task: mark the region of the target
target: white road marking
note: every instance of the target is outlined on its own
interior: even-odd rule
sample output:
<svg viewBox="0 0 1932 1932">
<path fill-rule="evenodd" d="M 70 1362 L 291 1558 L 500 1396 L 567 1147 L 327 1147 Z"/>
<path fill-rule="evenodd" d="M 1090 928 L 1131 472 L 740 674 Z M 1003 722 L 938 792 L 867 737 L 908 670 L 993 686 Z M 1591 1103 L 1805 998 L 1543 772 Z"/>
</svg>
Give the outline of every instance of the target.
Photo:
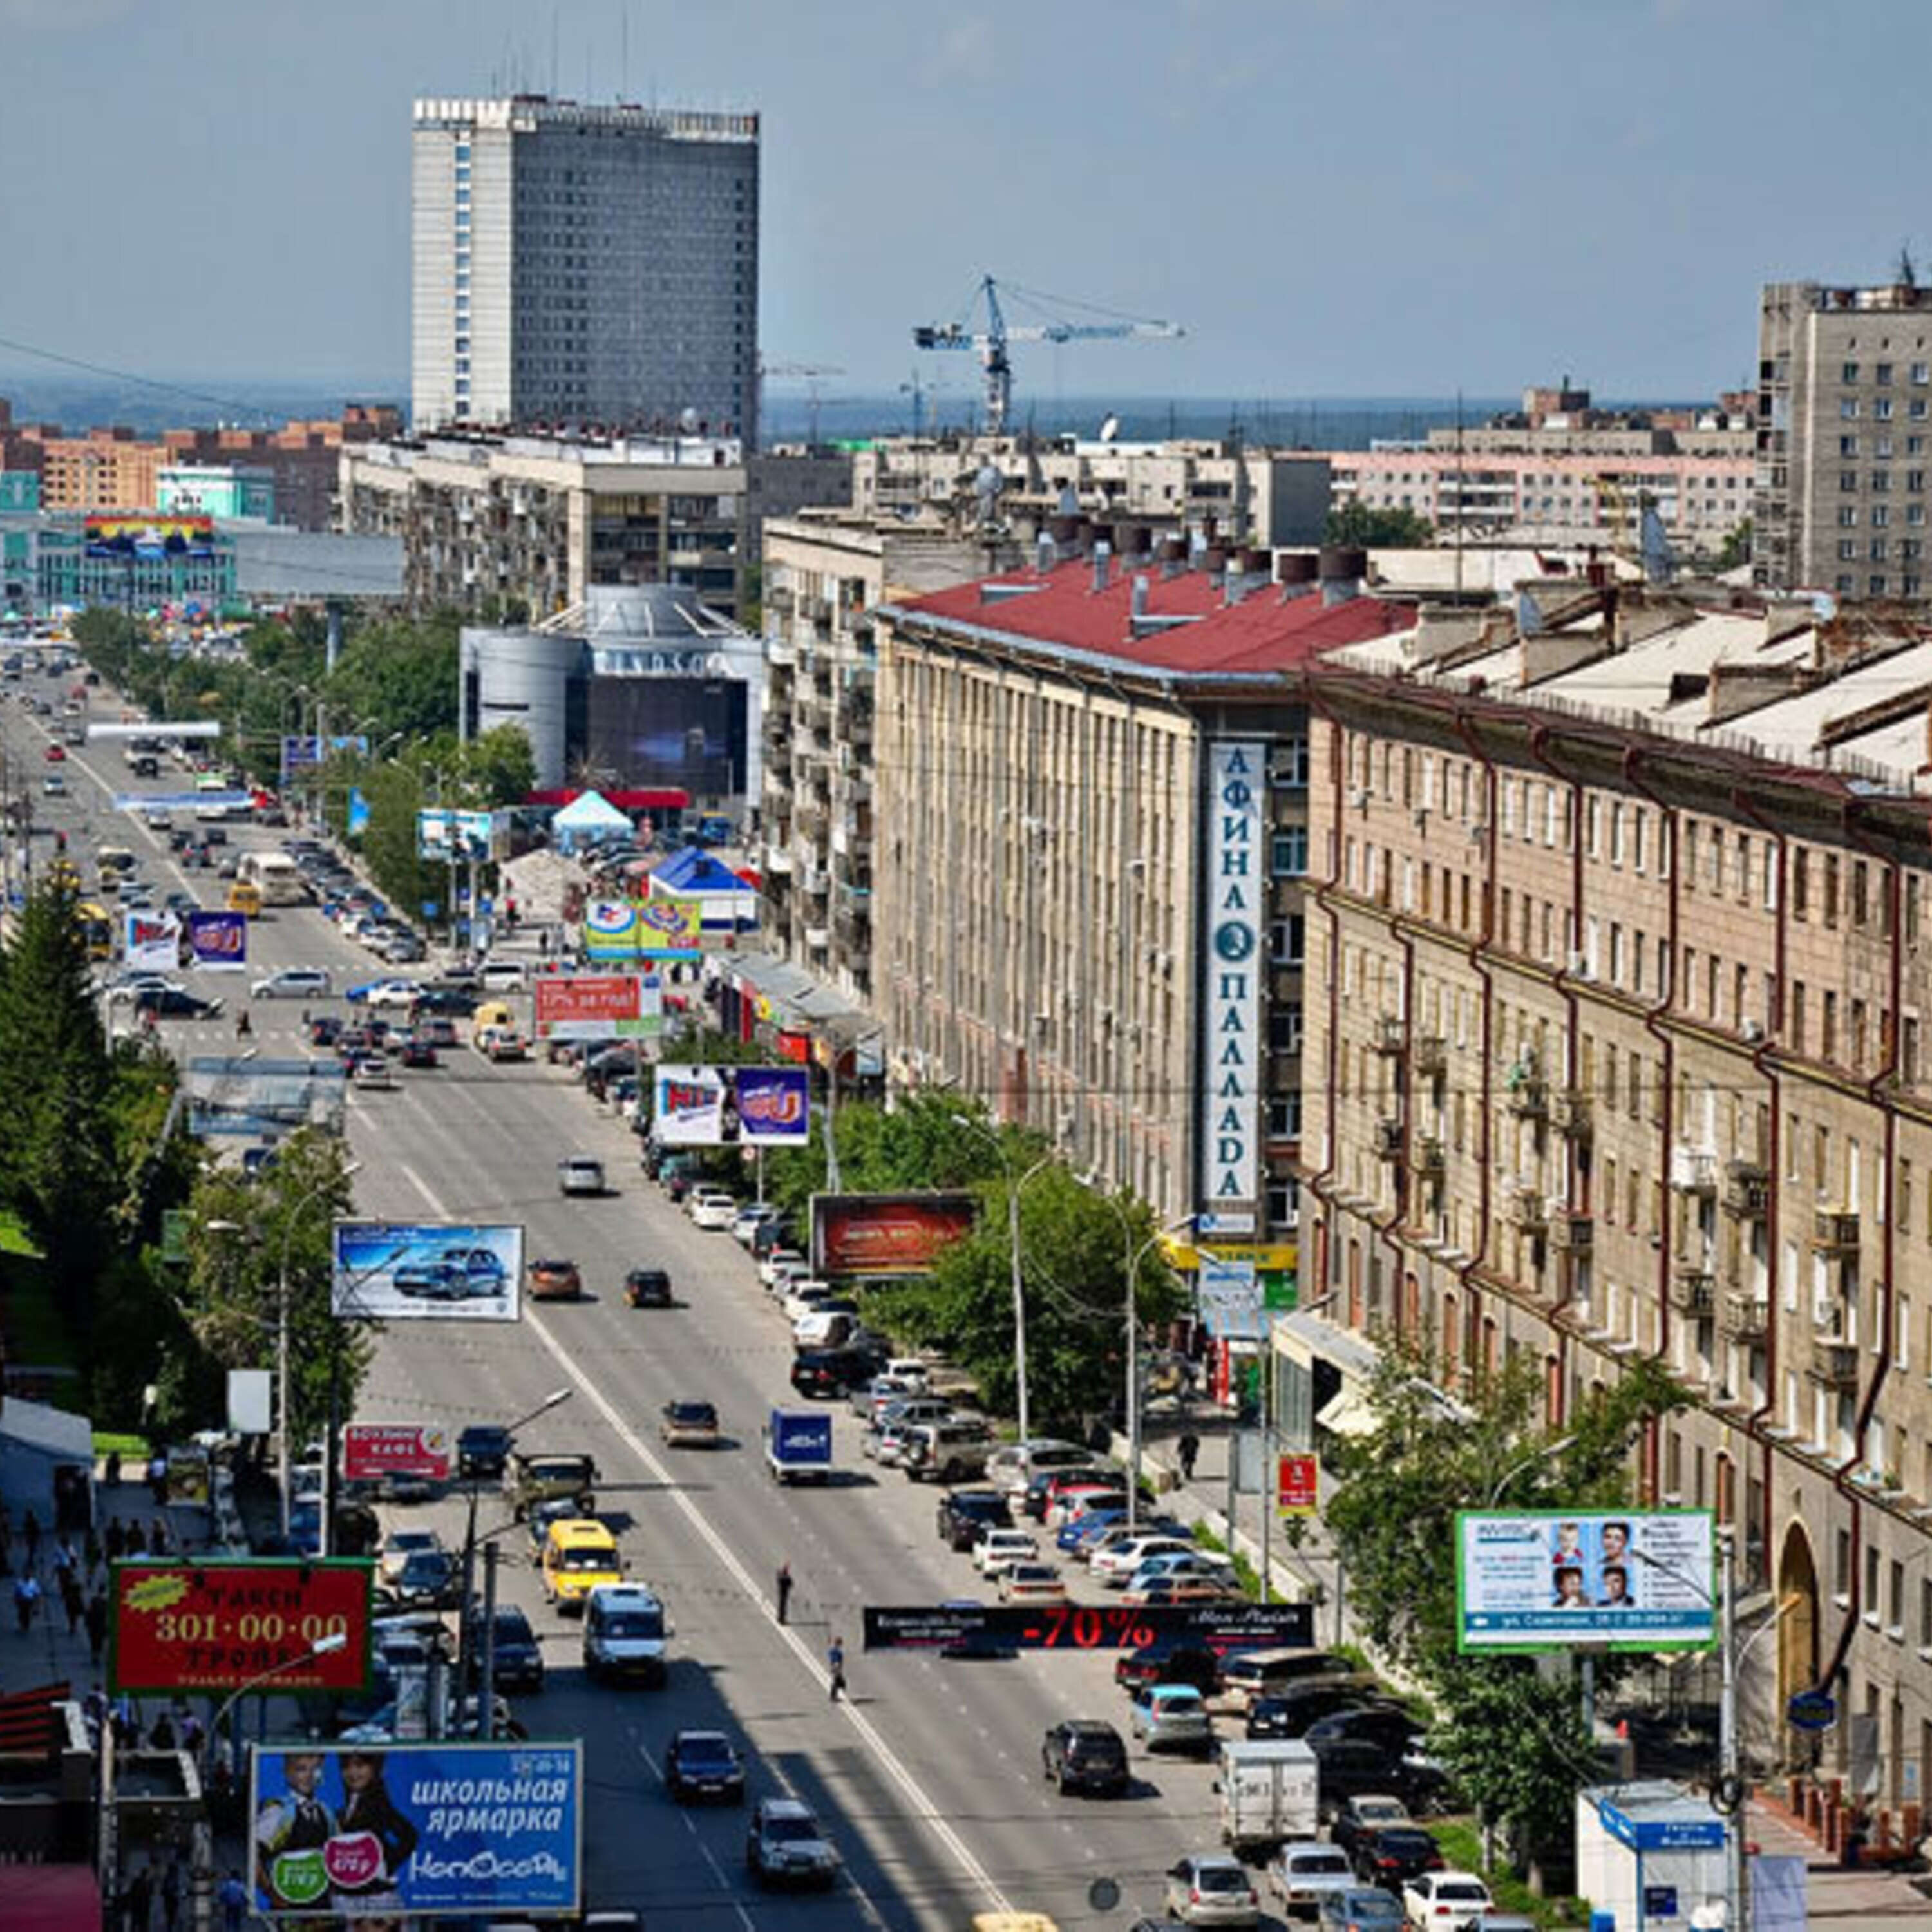
<svg viewBox="0 0 1932 1932">
<path fill-rule="evenodd" d="M 646 1441 L 637 1432 L 527 1302 L 524 1319 L 553 1358 L 602 1414 L 612 1430 L 638 1457 L 751 1602 L 773 1618 L 772 1633 L 790 1647 L 799 1662 L 818 1684 L 830 1691 L 829 1672 L 794 1628 L 776 1622 L 775 1607 L 758 1587 L 748 1570 L 701 1512 Z M 874 1725 L 848 1700 L 836 1706 L 913 1807 L 915 1815 L 938 1839 L 970 1883 L 980 1888 L 988 1910 L 1010 1912 L 1013 1906 Z M 409 1164 L 402 1162 L 399 1168 L 441 1219 L 458 1219 Z M 854 1889 L 876 1914 L 876 1904 L 855 1884 Z"/>
</svg>

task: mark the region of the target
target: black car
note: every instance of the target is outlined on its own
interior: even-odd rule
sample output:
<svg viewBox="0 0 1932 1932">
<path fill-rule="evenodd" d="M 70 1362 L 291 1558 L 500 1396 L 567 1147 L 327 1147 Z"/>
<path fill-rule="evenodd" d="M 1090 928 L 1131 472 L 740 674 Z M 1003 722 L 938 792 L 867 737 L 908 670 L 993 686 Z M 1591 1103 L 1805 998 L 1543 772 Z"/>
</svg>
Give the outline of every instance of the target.
<svg viewBox="0 0 1932 1932">
<path fill-rule="evenodd" d="M 436 1068 L 440 1064 L 436 1048 L 429 1040 L 410 1036 L 400 1041 L 398 1054 L 398 1064 L 405 1068 L 422 1070 Z"/>
<path fill-rule="evenodd" d="M 886 1358 L 880 1351 L 849 1348 L 800 1350 L 794 1357 L 790 1373 L 791 1384 L 800 1394 L 836 1398 L 848 1394 L 882 1371 Z"/>
<path fill-rule="evenodd" d="M 1298 1738 L 1306 1735 L 1313 1726 L 1340 1712 L 1381 1707 L 1380 1702 L 1359 1682 L 1318 1681 L 1290 1685 L 1275 1695 L 1256 1699 L 1250 1709 L 1250 1719 L 1264 1715 L 1273 1728 L 1249 1730 L 1250 1736 Z M 1420 1728 L 1411 1724 L 1412 1731 Z"/>
<path fill-rule="evenodd" d="M 1444 1870 L 1447 1861 L 1435 1838 L 1420 1826 L 1388 1826 L 1364 1834 L 1354 1846 L 1353 1860 L 1358 1874 L 1365 1882 L 1378 1885 L 1398 1894 L 1406 1883 L 1426 1871 Z"/>
<path fill-rule="evenodd" d="M 674 1304 L 669 1273 L 662 1269 L 638 1268 L 630 1270 L 626 1276 L 623 1293 L 626 1304 L 632 1307 L 670 1307 Z"/>
<path fill-rule="evenodd" d="M 1079 1790 L 1103 1796 L 1119 1795 L 1128 1789 L 1130 1778 L 1126 1745 L 1114 1726 L 1100 1720 L 1065 1720 L 1046 1731 L 1042 1748 L 1042 1774 L 1056 1783 L 1062 1795 Z"/>
<path fill-rule="evenodd" d="M 1312 1745 L 1317 1762 L 1320 1802 L 1324 1808 L 1334 1807 L 1350 1796 L 1385 1792 L 1399 1798 L 1415 1814 L 1441 1804 L 1447 1797 L 1447 1781 L 1440 1771 L 1365 1740 L 1345 1738 Z"/>
<path fill-rule="evenodd" d="M 1011 1514 L 1005 1498 L 998 1491 L 988 1489 L 955 1490 L 940 1497 L 936 1511 L 937 1534 L 955 1552 L 969 1552 L 986 1528 L 1012 1527 Z"/>
<path fill-rule="evenodd" d="M 441 1610 L 457 1607 L 462 1598 L 460 1567 L 454 1553 L 436 1548 L 412 1551 L 383 1600 L 397 1609 Z"/>
<path fill-rule="evenodd" d="M 311 1045 L 324 1047 L 332 1047 L 340 1038 L 344 1030 L 343 1022 L 338 1016 L 324 1015 L 312 1018 L 309 1023 L 308 1037 Z"/>
<path fill-rule="evenodd" d="M 500 1691 L 540 1691 L 545 1679 L 543 1654 L 525 1612 L 518 1606 L 499 1604 L 495 1611 L 494 1653 L 494 1688 Z M 482 1645 L 478 1638 L 476 1667 L 480 1673 Z"/>
<path fill-rule="evenodd" d="M 1348 1738 L 1364 1738 L 1396 1754 L 1406 1754 L 1426 1728 L 1398 1704 L 1378 1702 L 1340 1710 L 1308 1726 L 1304 1736 L 1311 1745 Z"/>
<path fill-rule="evenodd" d="M 458 1466 L 459 1475 L 466 1478 L 500 1478 L 507 1464 L 512 1440 L 509 1430 L 500 1424 L 472 1424 L 462 1430 L 458 1444 Z"/>
<path fill-rule="evenodd" d="M 691 1729 L 677 1732 L 672 1739 L 665 1754 L 664 1778 L 670 1796 L 680 1803 L 710 1799 L 742 1804 L 746 1792 L 743 1766 L 734 1747 L 724 1733 Z"/>
<path fill-rule="evenodd" d="M 150 987 L 143 988 L 137 995 L 134 1006 L 137 1015 L 153 1014 L 159 1017 L 208 1019 L 219 1016 L 224 1006 L 220 999 L 209 1000 L 177 987 Z"/>
<path fill-rule="evenodd" d="M 413 1008 L 417 1016 L 439 1015 L 456 1018 L 468 1018 L 474 1014 L 478 995 L 471 988 L 431 985 L 420 994 Z"/>
<path fill-rule="evenodd" d="M 1114 1674 L 1117 1684 L 1132 1694 L 1149 1684 L 1181 1684 L 1192 1685 L 1205 1697 L 1214 1695 L 1220 1682 L 1220 1664 L 1214 1652 L 1185 1634 L 1172 1634 L 1117 1658 Z"/>
</svg>

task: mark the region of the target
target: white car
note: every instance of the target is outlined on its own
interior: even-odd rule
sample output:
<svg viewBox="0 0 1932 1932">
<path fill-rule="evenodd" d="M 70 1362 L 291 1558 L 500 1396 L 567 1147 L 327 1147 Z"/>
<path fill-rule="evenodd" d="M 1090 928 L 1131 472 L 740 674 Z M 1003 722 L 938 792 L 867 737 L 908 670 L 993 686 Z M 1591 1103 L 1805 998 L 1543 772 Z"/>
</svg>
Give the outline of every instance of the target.
<svg viewBox="0 0 1932 1932">
<path fill-rule="evenodd" d="M 109 988 L 106 997 L 110 1005 L 136 1001 L 148 993 L 159 992 L 180 992 L 186 990 L 182 982 L 170 976 L 142 973 L 123 980 Z"/>
<path fill-rule="evenodd" d="M 1037 1538 L 1025 1531 L 991 1527 L 983 1533 L 972 1550 L 972 1562 L 982 1575 L 991 1579 L 1015 1562 L 1033 1562 L 1039 1555 Z"/>
<path fill-rule="evenodd" d="M 480 988 L 485 992 L 520 992 L 527 984 L 527 967 L 524 962 L 508 959 L 487 961 L 481 968 L 478 979 Z"/>
<path fill-rule="evenodd" d="M 284 968 L 253 983 L 250 996 L 256 999 L 284 998 L 327 998 L 331 992 L 332 982 L 329 971 L 320 968 Z"/>
<path fill-rule="evenodd" d="M 1036 1562 L 1014 1562 L 997 1574 L 999 1600 L 1007 1603 L 1064 1603 L 1068 1594 L 1064 1582 L 1052 1566 Z"/>
<path fill-rule="evenodd" d="M 758 1227 L 778 1217 L 778 1208 L 770 1204 L 754 1202 L 741 1206 L 734 1216 L 729 1231 L 741 1245 L 751 1247 Z"/>
<path fill-rule="evenodd" d="M 693 1226 L 710 1231 L 728 1230 L 737 1206 L 735 1197 L 728 1192 L 714 1190 L 703 1190 L 694 1192 L 691 1198 L 689 1211 Z"/>
<path fill-rule="evenodd" d="M 1268 1868 L 1266 1881 L 1280 1903 L 1285 1916 L 1313 1917 L 1319 1912 L 1323 1900 L 1360 1887 L 1346 1853 L 1336 1845 L 1311 1840 L 1285 1843 Z"/>
<path fill-rule="evenodd" d="M 591 1156 L 579 1154 L 565 1157 L 558 1162 L 560 1191 L 566 1196 L 602 1196 L 607 1190 L 605 1172 L 602 1161 Z"/>
<path fill-rule="evenodd" d="M 793 1282 L 785 1291 L 782 1303 L 783 1312 L 788 1320 L 795 1324 L 836 1294 L 830 1283 L 808 1279 Z"/>
<path fill-rule="evenodd" d="M 796 1319 L 793 1324 L 794 1348 L 801 1350 L 836 1346 L 833 1334 L 842 1321 L 856 1327 L 860 1318 L 856 1305 L 848 1300 L 838 1300 L 824 1304 Z"/>
<path fill-rule="evenodd" d="M 1493 1904 L 1490 1889 L 1480 1878 L 1467 1872 L 1448 1870 L 1423 1873 L 1403 1883 L 1400 1898 L 1406 1917 L 1412 1925 L 1429 1928 L 1429 1932 L 1467 1932 Z"/>
<path fill-rule="evenodd" d="M 1094 1552 L 1089 1565 L 1096 1577 L 1117 1588 L 1153 1558 L 1168 1556 L 1192 1556 L 1197 1552 L 1198 1546 L 1172 1534 L 1154 1534 L 1120 1540 L 1119 1543 Z"/>
<path fill-rule="evenodd" d="M 404 980 L 392 980 L 378 982 L 368 988 L 363 996 L 363 1004 L 370 1009 L 394 1007 L 406 1010 L 412 1008 L 421 1000 L 424 989 L 418 982 Z"/>
<path fill-rule="evenodd" d="M 368 1055 L 356 1060 L 351 1078 L 351 1084 L 359 1090 L 397 1091 L 398 1083 L 386 1056 Z"/>
<path fill-rule="evenodd" d="M 809 1265 L 805 1256 L 796 1249 L 780 1246 L 770 1250 L 757 1265 L 760 1280 L 766 1288 L 774 1287 L 784 1273 L 794 1270 L 801 1274 L 809 1274 Z"/>
</svg>

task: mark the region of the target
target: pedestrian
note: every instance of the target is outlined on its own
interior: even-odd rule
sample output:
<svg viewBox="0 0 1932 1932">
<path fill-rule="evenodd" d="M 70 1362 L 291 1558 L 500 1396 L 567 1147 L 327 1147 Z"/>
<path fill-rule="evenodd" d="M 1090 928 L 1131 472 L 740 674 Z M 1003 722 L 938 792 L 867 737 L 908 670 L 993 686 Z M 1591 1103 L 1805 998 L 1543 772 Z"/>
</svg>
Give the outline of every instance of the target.
<svg viewBox="0 0 1932 1932">
<path fill-rule="evenodd" d="M 835 1636 L 828 1650 L 827 1658 L 830 1676 L 829 1702 L 836 1702 L 848 1693 L 844 1671 L 844 1653 L 842 1640 Z"/>
<path fill-rule="evenodd" d="M 154 1720 L 148 1733 L 148 1747 L 157 1751 L 172 1751 L 176 1748 L 177 1741 L 172 1720 L 165 1708 Z"/>
<path fill-rule="evenodd" d="M 154 1501 L 158 1506 L 164 1506 L 167 1500 L 167 1462 L 165 1454 L 158 1450 L 150 1459 L 147 1466 L 147 1481 Z"/>
<path fill-rule="evenodd" d="M 86 1571 L 91 1576 L 99 1568 L 102 1556 L 102 1547 L 98 1534 L 91 1522 L 86 1532 L 83 1546 L 83 1560 Z"/>
<path fill-rule="evenodd" d="M 166 1554 L 167 1542 L 166 1527 L 161 1519 L 158 1516 L 151 1521 L 148 1537 L 148 1550 L 150 1554 L 158 1556 Z"/>
<path fill-rule="evenodd" d="M 105 1459 L 104 1478 L 105 1485 L 118 1486 L 122 1477 L 121 1458 L 119 1451 L 116 1449 L 109 1450 Z"/>
<path fill-rule="evenodd" d="M 160 1882 L 158 1889 L 164 1932 L 178 1932 L 184 1891 L 184 1875 L 178 1853 L 171 1854 Z"/>
<path fill-rule="evenodd" d="M 550 934 L 547 927 L 539 931 L 538 942 L 540 957 L 548 960 L 550 950 Z"/>
<path fill-rule="evenodd" d="M 74 1570 L 77 1559 L 70 1539 L 64 1537 L 55 1544 L 52 1559 L 56 1582 Z"/>
<path fill-rule="evenodd" d="M 139 1726 L 131 1699 L 124 1693 L 115 1705 L 111 1714 L 111 1724 L 116 1751 L 131 1751 L 139 1744 Z"/>
<path fill-rule="evenodd" d="M 788 1562 L 782 1562 L 776 1579 L 776 1621 L 780 1626 L 786 1625 L 788 1619 L 788 1608 L 793 1587 L 793 1580 Z"/>
<path fill-rule="evenodd" d="M 1190 1430 L 1180 1436 L 1177 1444 L 1177 1451 L 1182 1480 L 1190 1484 L 1193 1479 L 1196 1464 L 1201 1446 L 1200 1438 Z"/>
<path fill-rule="evenodd" d="M 180 1748 L 199 1762 L 206 1736 L 205 1729 L 197 1716 L 182 1706 L 177 1706 L 178 1730 Z"/>
<path fill-rule="evenodd" d="M 97 1590 L 86 1606 L 84 1614 L 92 1659 L 98 1666 L 103 1655 L 107 1630 L 109 1610 L 106 1592 Z"/>
<path fill-rule="evenodd" d="M 36 1513 L 30 1507 L 23 1520 L 22 1532 L 26 1547 L 27 1564 L 30 1569 L 38 1568 L 38 1553 L 42 1532 Z"/>
<path fill-rule="evenodd" d="M 248 1894 L 238 1869 L 231 1868 L 221 1882 L 216 1895 L 221 1916 L 222 1932 L 242 1932 L 248 1904 Z"/>
<path fill-rule="evenodd" d="M 78 1576 L 74 1570 L 70 1569 L 60 1574 L 59 1588 L 62 1605 L 68 1619 L 68 1634 L 71 1637 L 79 1631 L 85 1609 L 85 1593 Z"/>
<path fill-rule="evenodd" d="M 151 1864 L 143 1864 L 129 1881 L 122 1894 L 121 1901 L 125 1926 L 132 1932 L 148 1932 L 152 1917 L 154 1891 L 154 1875 Z"/>
<path fill-rule="evenodd" d="M 16 1580 L 14 1593 L 18 1632 L 23 1637 L 29 1634 L 41 1593 L 38 1578 L 31 1572 L 25 1572 Z"/>
</svg>

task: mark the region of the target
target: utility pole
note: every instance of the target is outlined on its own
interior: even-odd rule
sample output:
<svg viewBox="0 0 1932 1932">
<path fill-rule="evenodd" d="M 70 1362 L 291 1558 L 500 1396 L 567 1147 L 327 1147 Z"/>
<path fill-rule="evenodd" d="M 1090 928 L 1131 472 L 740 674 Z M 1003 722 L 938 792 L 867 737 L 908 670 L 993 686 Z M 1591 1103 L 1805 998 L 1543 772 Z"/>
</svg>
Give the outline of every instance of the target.
<svg viewBox="0 0 1932 1932">
<path fill-rule="evenodd" d="M 1730 1932 L 1742 1932 L 1746 1905 L 1744 1892 L 1743 1789 L 1740 1778 L 1737 1714 L 1736 1587 L 1735 1535 L 1728 1526 L 1720 1532 L 1720 1634 L 1721 1669 L 1720 1728 L 1720 1792 L 1726 1802 L 1725 1924 Z"/>
</svg>

